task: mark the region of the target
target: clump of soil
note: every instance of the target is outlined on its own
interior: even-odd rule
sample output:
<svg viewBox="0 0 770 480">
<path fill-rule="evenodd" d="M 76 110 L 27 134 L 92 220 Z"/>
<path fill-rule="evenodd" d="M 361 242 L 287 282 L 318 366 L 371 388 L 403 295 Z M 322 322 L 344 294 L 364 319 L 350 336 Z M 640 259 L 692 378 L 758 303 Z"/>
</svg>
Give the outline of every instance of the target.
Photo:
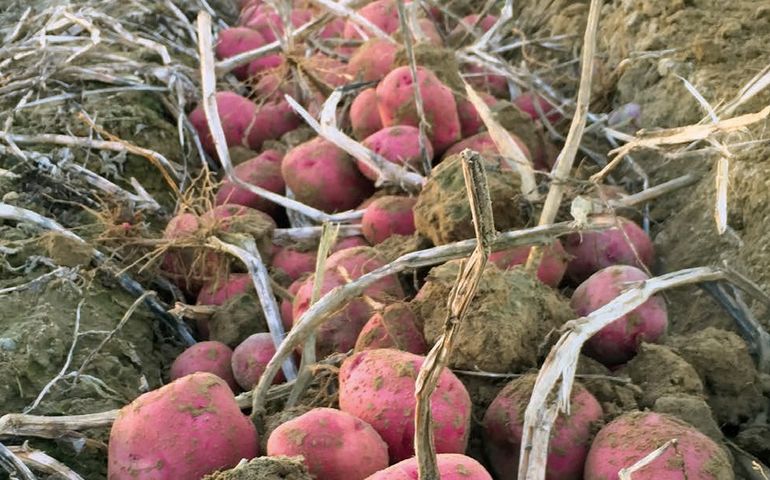
<svg viewBox="0 0 770 480">
<path fill-rule="evenodd" d="M 415 227 L 418 233 L 428 238 L 436 245 L 440 245 L 474 237 L 475 233 L 472 222 L 471 212 L 466 191 L 460 155 L 452 155 L 435 168 L 419 195 L 414 210 Z M 481 157 L 486 171 L 496 230 L 506 230 L 526 225 L 528 217 L 524 206 L 519 204 L 521 194 L 519 177 L 513 171 L 502 169 L 498 161 Z"/>
<path fill-rule="evenodd" d="M 690 424 L 706 435 L 716 441 L 722 441 L 723 435 L 714 418 L 710 407 L 702 397 L 693 395 L 683 394 L 675 394 L 673 395 L 665 395 L 658 398 L 652 407 L 655 412 L 668 414 L 678 418 Z"/>
<path fill-rule="evenodd" d="M 397 235 L 390 236 L 384 241 L 374 246 L 380 256 L 384 262 L 389 263 L 401 256 L 428 247 L 429 243 L 427 239 L 417 234 L 409 236 Z"/>
<path fill-rule="evenodd" d="M 219 307 L 208 321 L 209 329 L 209 339 L 221 342 L 232 348 L 236 347 L 250 335 L 268 331 L 266 320 L 259 300 L 255 293 L 245 293 L 233 297 Z"/>
<path fill-rule="evenodd" d="M 487 265 L 472 304 L 460 327 L 449 363 L 452 368 L 498 372 L 519 372 L 537 365 L 540 345 L 549 332 L 575 316 L 565 299 L 557 293 L 520 269 L 501 271 L 493 265 Z M 435 342 L 442 331 L 447 312 L 446 302 L 450 291 L 456 280 L 460 265 L 460 261 L 452 261 L 432 269 L 418 296 L 412 303 L 419 317 L 423 319 L 425 338 L 429 345 Z"/>
<path fill-rule="evenodd" d="M 654 344 L 645 343 L 640 346 L 639 352 L 627 365 L 625 370 L 635 384 L 641 388 L 642 392 L 640 403 L 641 407 L 650 408 L 660 396 L 678 394 L 686 394 L 698 396 L 703 394 L 703 385 L 697 372 L 692 366 L 666 346 Z"/>
<path fill-rule="evenodd" d="M 301 457 L 279 457 L 258 457 L 248 462 L 244 462 L 232 469 L 211 474 L 203 477 L 203 480 L 312 480 L 315 478 L 310 475 Z"/>
<path fill-rule="evenodd" d="M 749 354 L 745 342 L 734 333 L 709 327 L 688 337 L 671 338 L 671 342 L 682 357 L 693 366 L 701 378 L 705 388 L 708 401 L 719 423 L 723 425 L 739 425 L 752 417 L 762 409 L 765 402 L 759 384 L 759 379 L 754 363 Z"/>
<path fill-rule="evenodd" d="M 641 389 L 633 383 L 629 383 L 614 379 L 612 372 L 599 362 L 589 357 L 581 355 L 577 368 L 578 379 L 581 383 L 601 404 L 604 414 L 605 420 L 609 421 L 627 411 L 639 409 L 638 398 L 641 394 Z"/>
</svg>

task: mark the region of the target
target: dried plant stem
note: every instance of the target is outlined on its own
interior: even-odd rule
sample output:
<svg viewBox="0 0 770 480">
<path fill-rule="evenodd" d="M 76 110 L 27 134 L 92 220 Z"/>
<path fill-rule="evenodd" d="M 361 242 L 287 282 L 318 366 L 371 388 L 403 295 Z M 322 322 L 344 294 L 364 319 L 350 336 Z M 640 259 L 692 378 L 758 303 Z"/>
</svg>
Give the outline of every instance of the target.
<svg viewBox="0 0 770 480">
<path fill-rule="evenodd" d="M 0 438 L 17 437 L 31 437 L 51 439 L 60 438 L 68 432 L 94 428 L 105 428 L 111 426 L 117 417 L 118 409 L 104 412 L 90 414 L 66 416 L 41 416 L 22 414 L 6 414 L 0 418 Z"/>
<path fill-rule="evenodd" d="M 463 162 L 463 172 L 471 209 L 476 238 L 476 245 L 468 261 L 463 264 L 448 299 L 448 310 L 441 336 L 428 354 L 418 374 L 415 385 L 415 432 L 414 445 L 420 480 L 440 480 L 434 442 L 430 399 L 438 383 L 440 376 L 446 365 L 462 321 L 478 288 L 496 233 L 494 227 L 491 199 L 481 156 L 476 152 L 466 149 L 461 154 Z"/>
<path fill-rule="evenodd" d="M 596 36 L 602 4 L 602 0 L 591 0 L 587 24 L 583 42 L 583 49 L 581 59 L 581 75 L 575 114 L 565 141 L 565 145 L 558 155 L 552 173 L 553 180 L 544 204 L 538 224 L 543 225 L 552 223 L 557 215 L 582 138 L 586 123 L 591 94 L 591 88 L 594 66 L 594 56 L 596 44 Z M 530 273 L 536 272 L 539 267 L 543 254 L 543 248 L 535 247 L 530 251 L 525 268 Z"/>
<path fill-rule="evenodd" d="M 408 25 L 408 21 L 404 4 L 404 0 L 398 0 L 396 2 L 399 15 L 400 25 L 412 79 L 412 85 L 416 109 L 419 119 L 419 136 L 418 136 L 420 155 L 423 160 L 423 170 L 426 175 L 430 175 L 432 167 L 432 160 L 429 156 L 426 146 L 427 130 L 429 126 L 425 116 L 424 105 L 418 79 L 417 66 L 416 60 L 412 43 L 412 33 Z"/>
<path fill-rule="evenodd" d="M 34 450 L 23 444 L 23 446 L 12 446 L 8 449 L 21 459 L 24 463 L 41 472 L 54 478 L 66 480 L 84 480 L 82 477 L 70 468 L 40 450 Z"/>
<path fill-rule="evenodd" d="M 362 276 L 351 282 L 336 288 L 329 292 L 313 305 L 299 318 L 281 346 L 268 364 L 254 392 L 252 401 L 253 415 L 264 414 L 264 403 L 267 392 L 284 359 L 314 331 L 325 322 L 329 315 L 350 299 L 362 294 L 364 290 L 382 278 L 408 270 L 444 263 L 451 260 L 467 257 L 475 247 L 475 240 L 472 239 L 406 254 L 388 264 Z M 557 224 L 497 234 L 492 250 L 516 246 L 551 243 L 555 238 L 576 231 L 577 227 L 571 222 L 564 222 Z M 587 229 L 600 229 L 612 227 L 614 222 L 592 222 L 580 227 L 583 232 Z"/>
<path fill-rule="evenodd" d="M 546 464 L 551 429 L 559 412 L 569 413 L 569 401 L 581 350 L 585 342 L 605 326 L 634 310 L 655 294 L 668 289 L 698 283 L 725 279 L 727 275 L 719 269 L 703 267 L 683 270 L 652 278 L 626 290 L 609 303 L 586 316 L 567 323 L 564 328 L 565 332 L 551 350 L 538 374 L 530 401 L 525 412 L 518 477 L 523 480 L 544 480 Z M 553 401 L 548 398 L 557 388 L 558 393 Z"/>
<path fill-rule="evenodd" d="M 211 29 L 211 18 L 208 13 L 200 11 L 197 20 L 202 96 L 202 103 L 208 126 L 211 132 L 217 155 L 221 163 L 227 179 L 237 186 L 284 207 L 301 213 L 319 222 L 345 219 L 345 215 L 331 215 L 296 201 L 274 193 L 263 188 L 248 183 L 242 180 L 235 175 L 216 102 L 216 79 L 214 66 L 213 43 Z"/>
<path fill-rule="evenodd" d="M 273 241 L 280 243 L 292 243 L 305 240 L 313 240 L 321 237 L 323 227 L 318 226 L 311 227 L 301 227 L 280 229 L 275 229 L 273 237 Z M 362 234 L 360 225 L 338 225 L 339 230 L 338 237 L 345 237 L 358 236 Z"/>
<path fill-rule="evenodd" d="M 37 478 L 28 467 L 24 464 L 22 460 L 7 447 L 4 444 L 0 443 L 0 468 L 1 468 L 11 475 L 11 478 L 17 478 L 21 480 L 36 480 Z"/>
<path fill-rule="evenodd" d="M 80 243 L 87 244 L 84 240 L 63 227 L 54 221 L 29 210 L 2 203 L 0 203 L 0 219 L 31 223 L 43 229 L 55 232 Z M 189 328 L 184 322 L 168 313 L 168 308 L 159 301 L 154 294 L 145 297 L 145 304 L 178 338 L 188 346 L 196 343 L 190 332 Z M 139 283 L 113 265 L 110 257 L 93 248 L 91 254 L 94 262 L 108 273 L 116 278 L 120 284 L 127 292 L 136 297 L 144 295 L 146 291 Z"/>
<path fill-rule="evenodd" d="M 323 284 L 325 264 L 329 252 L 331 248 L 336 241 L 339 225 L 333 226 L 325 222 L 317 251 L 310 305 L 314 303 L 318 300 Z M 286 404 L 288 408 L 293 407 L 296 403 L 309 384 L 312 378 L 311 366 L 316 363 L 316 338 L 314 332 L 307 339 L 303 347 L 300 368 L 294 387 L 291 392 Z"/>
<path fill-rule="evenodd" d="M 668 449 L 672 447 L 676 448 L 678 441 L 677 439 L 671 439 L 655 450 L 636 462 L 632 466 L 621 469 L 618 473 L 619 480 L 632 480 L 632 474 L 641 469 L 649 465 L 665 453 Z"/>
<path fill-rule="evenodd" d="M 247 268 L 258 296 L 272 339 L 277 349 L 283 341 L 284 331 L 277 303 L 270 284 L 270 277 L 253 238 L 238 235 L 240 246 L 225 242 L 215 237 L 211 237 L 208 241 L 209 246 L 225 252 L 238 258 Z M 293 360 L 289 356 L 282 365 L 284 375 L 287 380 L 295 380 L 297 373 Z"/>
<path fill-rule="evenodd" d="M 677 190 L 697 183 L 699 177 L 693 174 L 687 174 L 682 176 L 649 188 L 635 194 L 629 195 L 620 199 L 609 200 L 608 205 L 612 208 L 629 207 L 645 203 Z"/>
</svg>

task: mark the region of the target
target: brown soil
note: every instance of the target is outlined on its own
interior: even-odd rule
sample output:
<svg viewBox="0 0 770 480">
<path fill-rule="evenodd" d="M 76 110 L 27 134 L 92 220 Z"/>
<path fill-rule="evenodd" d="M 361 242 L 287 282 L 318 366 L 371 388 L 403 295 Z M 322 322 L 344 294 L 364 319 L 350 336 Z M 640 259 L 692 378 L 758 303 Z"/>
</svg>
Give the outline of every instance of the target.
<svg viewBox="0 0 770 480">
<path fill-rule="evenodd" d="M 465 370 L 478 370 L 496 372 L 517 373 L 537 366 L 541 353 L 540 348 L 549 332 L 575 316 L 562 296 L 519 269 L 501 271 L 493 265 L 488 265 L 483 275 L 472 305 L 462 323 L 449 362 L 452 367 Z M 446 303 L 451 287 L 455 283 L 459 268 L 459 261 L 453 261 L 432 269 L 414 304 L 415 310 L 424 321 L 424 334 L 429 345 L 433 344 L 442 331 L 447 313 Z"/>
<path fill-rule="evenodd" d="M 310 475 L 300 457 L 259 457 L 247 462 L 246 462 L 232 469 L 205 476 L 202 480 L 313 480 L 314 477 Z"/>
</svg>

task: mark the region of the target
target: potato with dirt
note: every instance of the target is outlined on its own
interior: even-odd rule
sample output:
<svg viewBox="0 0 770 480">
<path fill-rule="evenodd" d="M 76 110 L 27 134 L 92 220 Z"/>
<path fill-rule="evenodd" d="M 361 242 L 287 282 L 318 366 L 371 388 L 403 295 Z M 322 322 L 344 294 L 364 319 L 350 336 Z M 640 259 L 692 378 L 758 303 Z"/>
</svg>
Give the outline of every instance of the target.
<svg viewBox="0 0 770 480">
<path fill-rule="evenodd" d="M 643 468 L 633 473 L 634 480 L 731 480 L 735 478 L 730 460 L 722 447 L 686 423 L 664 414 L 644 412 L 630 412 L 616 419 L 600 430 L 593 442 L 587 457 L 584 475 L 584 480 L 604 480 L 618 478 L 618 473 L 621 469 L 630 467 L 643 458 L 673 439 L 677 440 L 676 446 L 670 446 L 659 457 Z"/>
<path fill-rule="evenodd" d="M 231 365 L 231 359 L 234 353 L 227 345 L 216 341 L 203 341 L 191 346 L 186 349 L 175 359 L 170 368 L 169 379 L 173 381 L 196 372 L 207 372 L 215 375 L 224 380 L 235 394 L 241 390 L 235 379 Z"/>
<path fill-rule="evenodd" d="M 292 191 L 298 201 L 328 213 L 338 212 L 354 208 L 373 193 L 373 184 L 360 173 L 351 157 L 332 143 L 320 136 L 290 149 L 285 156 L 282 165 L 282 174 L 287 185 Z"/>
<path fill-rule="evenodd" d="M 257 333 L 248 337 L 234 349 L 231 359 L 231 366 L 234 378 L 237 383 L 244 391 L 248 391 L 252 390 L 259 380 L 263 373 L 269 361 L 274 355 L 276 351 L 274 342 L 270 333 Z M 277 384 L 282 383 L 285 379 L 282 372 L 279 372 L 273 380 L 273 384 Z"/>
<path fill-rule="evenodd" d="M 394 126 L 384 128 L 374 133 L 363 140 L 362 145 L 378 154 L 388 161 L 406 169 L 414 171 L 421 171 L 424 157 L 421 153 L 419 128 L 410 126 Z M 377 176 L 374 171 L 362 162 L 358 160 L 357 164 L 362 173 L 371 180 L 377 180 Z M 433 148 L 429 140 L 424 138 L 425 157 L 433 159 Z"/>
<path fill-rule="evenodd" d="M 185 376 L 161 388 L 142 395 L 120 410 L 110 432 L 108 460 L 108 477 L 112 480 L 173 480 L 198 478 L 218 470 L 233 467 L 242 459 L 251 459 L 258 455 L 258 437 L 254 425 L 240 410 L 229 387 L 224 380 L 212 374 L 200 372 Z"/>
<path fill-rule="evenodd" d="M 283 154 L 276 150 L 268 149 L 251 159 L 239 164 L 234 167 L 234 176 L 242 182 L 259 187 L 277 194 L 283 195 L 285 191 L 285 184 L 281 172 L 281 165 Z M 226 178 L 220 186 L 216 194 L 215 205 L 230 204 L 241 205 L 265 212 L 275 218 L 281 209 L 279 205 L 235 184 L 230 180 Z"/>
<path fill-rule="evenodd" d="M 484 448 L 493 470 L 499 480 L 516 480 L 524 423 L 524 413 L 529 403 L 537 375 L 529 374 L 513 380 L 506 385 L 488 407 L 483 420 L 483 438 Z M 559 414 L 551 431 L 546 470 L 545 480 L 582 480 L 583 468 L 591 443 L 594 430 L 602 421 L 603 411 L 598 401 L 581 385 L 577 383 L 573 385 L 570 400 L 570 415 Z"/>
<path fill-rule="evenodd" d="M 383 127 L 377 107 L 376 90 L 373 88 L 368 88 L 363 90 L 356 96 L 351 104 L 349 116 L 353 137 L 360 141 L 381 130 Z"/>
<path fill-rule="evenodd" d="M 427 352 L 427 346 L 423 335 L 419 328 L 417 318 L 408 304 L 397 302 L 387 306 L 380 312 L 375 312 L 362 329 L 356 342 L 355 350 L 360 351 L 372 349 L 389 348 L 400 350 L 424 356 Z"/>
<path fill-rule="evenodd" d="M 397 463 L 414 455 L 415 380 L 425 357 L 391 349 L 374 349 L 356 353 L 343 362 L 339 376 L 340 387 L 339 398 L 340 409 L 358 417 L 371 425 L 388 445 L 390 460 Z M 464 453 L 467 446 L 470 427 L 471 399 L 463 384 L 449 369 L 443 369 L 431 400 L 431 405 L 436 453 Z"/>
<path fill-rule="evenodd" d="M 254 29 L 243 27 L 232 27 L 220 31 L 218 37 L 215 47 L 215 52 L 218 59 L 227 59 L 242 53 L 262 47 L 268 43 L 260 33 Z M 232 72 L 239 80 L 243 81 L 253 74 L 278 67 L 283 63 L 282 57 L 278 54 L 268 54 L 247 64 L 235 68 Z"/>
<path fill-rule="evenodd" d="M 537 272 L 538 279 L 548 286 L 554 287 L 558 287 L 562 280 L 566 271 L 568 261 L 568 257 L 560 241 L 557 239 L 551 245 L 547 245 L 542 248 L 543 255 L 540 262 Z M 525 246 L 505 249 L 490 253 L 488 260 L 496 265 L 499 269 L 508 269 L 525 264 L 533 247 Z"/>
<path fill-rule="evenodd" d="M 272 456 L 302 457 L 310 473 L 319 479 L 330 480 L 363 480 L 373 473 L 388 467 L 388 447 L 377 432 L 365 422 L 354 416 L 336 409 L 326 408 L 315 408 L 304 414 L 282 424 L 272 431 L 267 442 L 267 455 Z"/>
<path fill-rule="evenodd" d="M 638 307 L 604 327 L 586 342 L 584 350 L 587 355 L 608 366 L 616 366 L 624 363 L 634 357 L 642 342 L 657 343 L 666 332 L 668 324 L 667 308 L 664 299 L 656 294 Z M 644 272 L 632 266 L 616 265 L 598 271 L 577 287 L 573 294 L 570 304 L 579 316 L 586 316 L 614 300 L 626 289 L 635 282 L 642 282 L 650 278 Z"/>
<path fill-rule="evenodd" d="M 349 74 L 359 81 L 366 82 L 381 81 L 393 68 L 395 63 L 398 46 L 394 43 L 384 39 L 376 38 L 372 38 L 360 46 L 351 57 L 348 63 L 347 67 Z"/>
<path fill-rule="evenodd" d="M 442 153 L 461 138 L 461 127 L 454 96 L 450 88 L 441 82 L 431 70 L 418 66 L 416 79 L 423 102 L 423 111 L 429 127 L 428 137 L 437 154 Z M 418 127 L 420 120 L 415 101 L 413 77 L 409 66 L 402 66 L 391 71 L 379 84 L 376 89 L 378 107 L 382 123 L 386 127 L 401 125 Z"/>
</svg>

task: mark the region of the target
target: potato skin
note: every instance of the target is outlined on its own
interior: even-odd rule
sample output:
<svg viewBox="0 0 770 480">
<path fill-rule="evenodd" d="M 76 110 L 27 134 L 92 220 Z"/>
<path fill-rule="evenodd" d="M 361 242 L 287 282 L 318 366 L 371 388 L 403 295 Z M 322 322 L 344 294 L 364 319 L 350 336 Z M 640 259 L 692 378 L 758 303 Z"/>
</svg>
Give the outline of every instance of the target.
<svg viewBox="0 0 770 480">
<path fill-rule="evenodd" d="M 652 266 L 654 259 L 654 248 L 649 236 L 636 223 L 623 217 L 596 216 L 597 221 L 602 221 L 610 223 L 615 222 L 617 226 L 600 231 L 573 233 L 564 238 L 564 249 L 573 257 L 568 264 L 567 275 L 573 282 L 580 283 L 599 270 L 614 265 L 630 265 L 640 268 Z"/>
<path fill-rule="evenodd" d="M 353 136 L 358 140 L 363 140 L 383 128 L 379 113 L 377 107 L 376 90 L 373 88 L 367 88 L 359 93 L 352 102 L 350 110 L 350 119 Z"/>
<path fill-rule="evenodd" d="M 593 442 L 586 461 L 584 476 L 584 480 L 605 480 L 618 478 L 618 473 L 621 469 L 632 465 L 673 438 L 678 440 L 677 448 L 669 448 L 656 460 L 633 474 L 634 480 L 731 480 L 735 478 L 731 464 L 727 456 L 720 446 L 688 424 L 667 415 L 650 412 L 631 412 L 620 416 L 600 430 Z"/>
<path fill-rule="evenodd" d="M 374 349 L 356 353 L 343 362 L 339 377 L 340 386 L 339 399 L 340 409 L 354 415 L 370 424 L 381 436 L 388 445 L 391 462 L 398 462 L 414 455 L 414 439 L 415 379 L 425 358 L 414 354 L 391 349 Z M 441 374 L 436 390 L 431 400 L 433 418 L 435 445 L 438 453 L 464 453 L 467 446 L 470 427 L 471 401 L 468 393 L 458 378 L 446 368 Z"/>
<path fill-rule="evenodd" d="M 242 146 L 257 150 L 261 146 L 263 139 L 262 133 L 254 128 L 254 120 L 257 114 L 258 108 L 254 102 L 234 92 L 226 91 L 216 92 L 216 103 L 228 147 Z M 189 115 L 189 119 L 199 135 L 203 148 L 209 155 L 216 156 L 215 148 L 202 105 L 198 105 Z"/>
<path fill-rule="evenodd" d="M 437 459 L 438 469 L 442 480 L 492 480 L 491 475 L 486 471 L 482 465 L 472 458 L 459 454 L 438 454 Z M 366 480 L 414 480 L 418 478 L 418 468 L 416 458 L 413 457 L 398 463 L 367 478 Z"/>
<path fill-rule="evenodd" d="M 430 128 L 428 137 L 437 154 L 442 153 L 453 144 L 460 140 L 461 134 L 461 127 L 454 96 L 451 90 L 439 80 L 433 72 L 423 67 L 417 67 L 417 80 L 422 98 L 425 116 Z M 378 107 L 383 126 L 406 125 L 418 127 L 420 120 L 415 106 L 413 80 L 410 68 L 406 65 L 393 70 L 381 81 L 376 90 Z"/>
<path fill-rule="evenodd" d="M 248 391 L 254 388 L 265 369 L 267 364 L 275 353 L 276 349 L 270 333 L 257 333 L 248 337 L 234 349 L 231 360 L 231 366 L 235 380 L 243 390 Z M 282 372 L 278 372 L 273 381 L 273 384 L 282 383 L 285 379 Z"/>
<path fill-rule="evenodd" d="M 559 240 L 555 240 L 554 243 L 543 248 L 543 256 L 537 272 L 537 276 L 540 281 L 547 285 L 555 288 L 560 284 L 564 276 L 567 266 L 568 256 Z M 488 260 L 493 263 L 499 268 L 506 269 L 525 264 L 530 253 L 531 247 L 527 246 L 515 247 L 491 253 Z"/>
<path fill-rule="evenodd" d="M 534 373 L 512 380 L 502 389 L 486 411 L 483 421 L 483 436 L 484 446 L 492 468 L 499 480 L 516 480 L 523 430 L 524 413 L 529 402 L 536 378 Z M 581 480 L 585 461 L 590 445 L 594 426 L 601 422 L 603 414 L 602 408 L 596 398 L 579 384 L 574 384 L 570 400 L 570 416 L 559 415 L 552 430 L 547 459 L 546 480 Z"/>
<path fill-rule="evenodd" d="M 375 0 L 360 8 L 357 13 L 368 20 L 387 34 L 391 34 L 399 29 L 399 20 L 397 6 L 395 0 Z M 348 39 L 360 39 L 361 37 L 357 30 L 359 27 L 353 22 L 348 19 L 343 32 L 343 38 Z M 366 32 L 370 37 L 374 35 L 370 32 Z"/>
<path fill-rule="evenodd" d="M 368 424 L 350 414 L 332 408 L 316 408 L 279 426 L 271 433 L 267 443 L 267 455 L 272 456 L 302 456 L 310 473 L 319 479 L 330 480 L 363 480 L 373 473 L 388 467 L 388 453 L 387 446 L 376 431 Z"/>
<path fill-rule="evenodd" d="M 386 40 L 377 38 L 372 38 L 359 47 L 350 59 L 347 67 L 350 75 L 363 82 L 379 81 L 383 78 L 392 70 L 395 63 L 398 47 L 396 44 Z"/>
<path fill-rule="evenodd" d="M 368 242 L 373 245 L 377 245 L 393 235 L 413 235 L 415 230 L 413 210 L 417 198 L 400 196 L 383 196 L 376 199 L 366 207 L 361 222 L 362 233 Z"/>
<path fill-rule="evenodd" d="M 210 305 L 219 306 L 224 304 L 230 299 L 238 295 L 254 291 L 253 280 L 249 274 L 236 273 L 225 276 L 225 278 L 205 283 L 198 294 L 196 304 L 199 305 Z M 208 320 L 204 318 L 197 318 L 196 323 L 197 330 L 201 339 L 208 339 L 210 334 Z"/>
<path fill-rule="evenodd" d="M 495 157 L 500 155 L 499 151 L 496 146 L 489 133 L 485 131 L 466 138 L 450 147 L 444 154 L 444 159 L 452 155 L 461 153 L 464 149 L 468 148 L 476 151 L 482 155 L 491 158 Z M 511 137 L 514 141 L 524 153 L 527 158 L 532 159 L 531 154 L 528 148 L 520 138 L 511 133 Z M 506 169 L 509 169 L 508 165 L 504 162 L 500 164 Z"/>
<path fill-rule="evenodd" d="M 364 139 L 362 144 L 369 149 L 377 153 L 390 162 L 400 166 L 407 165 L 414 170 L 421 171 L 422 159 L 419 142 L 419 128 L 404 125 L 383 128 Z M 373 181 L 378 179 L 376 173 L 362 162 L 358 161 L 357 165 L 362 174 Z M 433 158 L 433 148 L 428 138 L 425 138 L 425 147 L 428 158 Z"/>
<path fill-rule="evenodd" d="M 461 134 L 463 138 L 467 138 L 483 131 L 485 126 L 478 112 L 473 104 L 466 98 L 458 97 L 456 99 L 458 114 L 461 126 Z M 491 107 L 498 102 L 496 98 L 484 92 L 477 92 L 487 105 Z"/>
<path fill-rule="evenodd" d="M 216 56 L 220 59 L 226 59 L 247 51 L 253 50 L 263 46 L 268 43 L 260 33 L 253 29 L 242 27 L 232 27 L 220 31 L 215 48 Z M 276 67 L 283 63 L 282 57 L 277 54 L 269 54 L 248 64 L 237 67 L 232 72 L 238 80 L 245 81 L 251 74 L 256 73 Z"/>
<path fill-rule="evenodd" d="M 285 183 L 281 174 L 281 163 L 283 155 L 275 150 L 265 150 L 261 154 L 234 167 L 235 176 L 243 182 L 263 188 L 272 192 L 283 195 L 285 190 Z M 280 212 L 280 206 L 245 189 L 237 186 L 229 180 L 225 179 L 217 192 L 215 199 L 215 205 L 232 204 L 241 205 L 262 211 L 274 217 Z"/>
<path fill-rule="evenodd" d="M 234 378 L 231 366 L 232 350 L 226 345 L 220 342 L 214 341 L 204 341 L 191 346 L 186 349 L 175 359 L 170 368 L 169 378 L 173 381 L 195 372 L 206 372 L 211 373 L 226 381 L 228 385 L 234 393 L 240 392 L 240 389 Z"/>
<path fill-rule="evenodd" d="M 406 303 L 395 303 L 387 306 L 382 312 L 374 313 L 359 334 L 355 347 L 356 351 L 385 348 L 390 348 L 404 351 L 420 355 L 426 355 L 428 348 L 424 336 L 418 327 L 418 323 L 414 313 Z"/>
<path fill-rule="evenodd" d="M 667 309 L 663 298 L 657 295 L 652 297 L 632 311 L 604 327 L 586 342 L 584 351 L 587 355 L 608 366 L 614 366 L 625 363 L 636 355 L 639 345 L 643 342 L 656 343 L 665 334 L 668 324 Z M 630 282 L 639 282 L 649 279 L 648 275 L 635 267 L 624 265 L 615 265 L 598 271 L 577 287 L 569 303 L 578 315 L 585 316 L 612 301 L 624 291 Z"/>
<path fill-rule="evenodd" d="M 373 184 L 359 172 L 352 158 L 339 148 L 321 137 L 317 137 L 292 149 L 285 155 L 282 165 L 282 174 L 287 185 L 293 192 L 296 198 L 301 202 L 329 213 L 352 209 L 373 193 Z"/>
<path fill-rule="evenodd" d="M 199 478 L 220 469 L 233 468 L 242 458 L 251 459 L 258 455 L 258 435 L 252 422 L 240 411 L 231 390 L 223 380 L 213 374 L 198 372 L 181 378 L 161 388 L 144 394 L 120 410 L 110 432 L 108 460 L 108 477 L 112 480 L 174 480 Z"/>
</svg>

